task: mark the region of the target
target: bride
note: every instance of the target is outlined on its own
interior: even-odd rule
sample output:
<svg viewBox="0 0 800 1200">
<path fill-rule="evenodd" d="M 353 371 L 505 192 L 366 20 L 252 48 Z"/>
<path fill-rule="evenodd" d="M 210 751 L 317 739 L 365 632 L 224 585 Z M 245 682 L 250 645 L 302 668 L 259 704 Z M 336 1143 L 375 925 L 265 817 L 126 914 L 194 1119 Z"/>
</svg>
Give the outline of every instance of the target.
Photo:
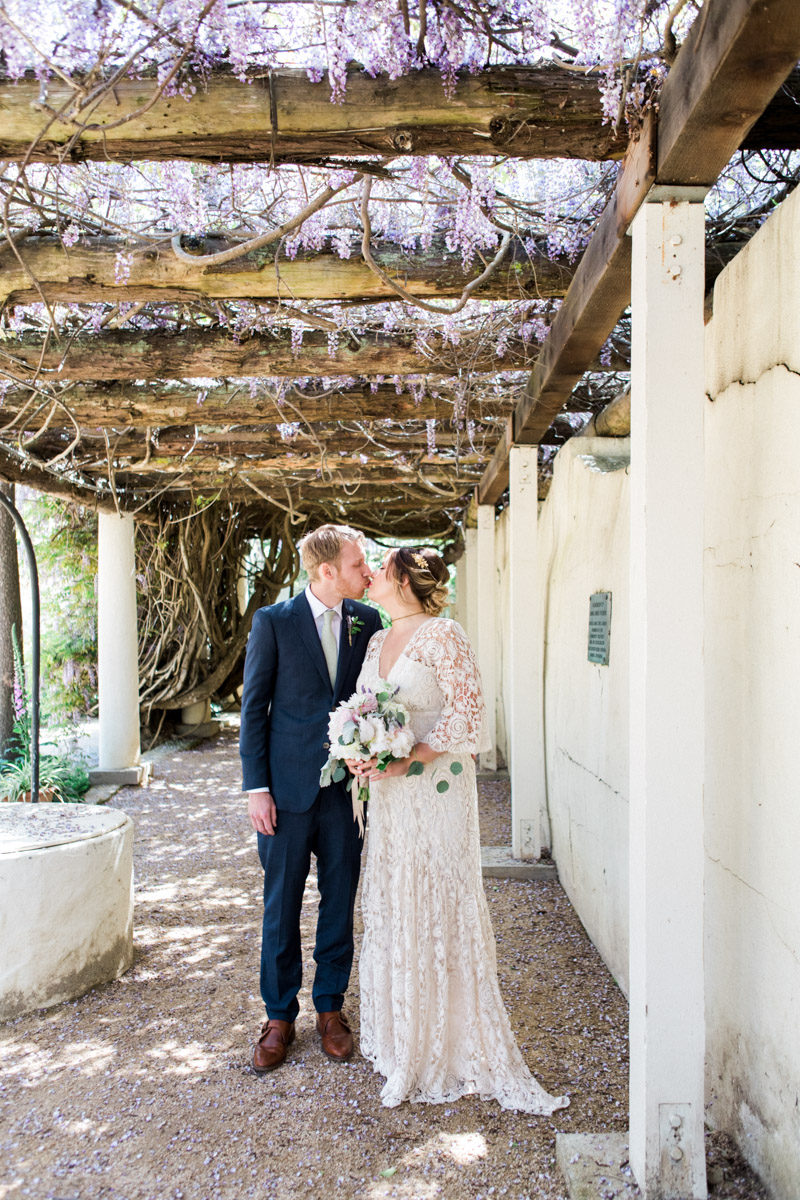
<svg viewBox="0 0 800 1200">
<path fill-rule="evenodd" d="M 474 754 L 487 748 L 484 707 L 476 662 L 470 643 L 459 623 L 437 616 L 448 602 L 448 571 L 442 559 L 430 548 L 390 550 L 367 592 L 392 618 L 391 628 L 376 633 L 369 644 L 358 683 L 374 687 L 379 679 L 389 682 L 408 711 L 416 741 L 410 756 L 379 772 L 373 763 L 351 762 L 350 769 L 370 782 L 369 836 L 363 893 L 364 940 L 360 963 L 362 1052 L 387 1079 L 380 1096 L 385 1107 L 408 1100 L 444 1103 L 470 1093 L 498 1101 L 502 1107 L 546 1115 L 569 1103 L 568 1098 L 548 1095 L 531 1075 L 516 1044 L 498 987 L 494 938 L 482 885 Z"/>
</svg>

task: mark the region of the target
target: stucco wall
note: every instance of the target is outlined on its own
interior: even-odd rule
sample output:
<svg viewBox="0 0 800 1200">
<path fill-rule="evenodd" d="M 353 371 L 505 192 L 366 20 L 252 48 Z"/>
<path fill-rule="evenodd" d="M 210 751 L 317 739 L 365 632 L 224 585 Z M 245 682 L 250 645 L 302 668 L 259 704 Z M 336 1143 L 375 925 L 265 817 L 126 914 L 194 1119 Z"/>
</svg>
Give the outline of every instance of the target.
<svg viewBox="0 0 800 1200">
<path fill-rule="evenodd" d="M 558 865 L 560 879 L 587 930 L 623 989 L 627 991 L 628 785 L 627 725 L 628 721 L 628 481 L 629 441 L 616 439 L 572 439 L 557 456 L 551 489 L 539 515 L 545 640 L 545 688 L 544 699 L 547 791 L 553 856 Z M 589 597 L 596 592 L 611 592 L 612 606 L 609 663 L 601 666 L 588 661 Z"/>
<path fill-rule="evenodd" d="M 715 286 L 713 319 L 707 330 L 706 493 L 705 651 L 706 665 L 706 853 L 707 1062 L 711 1122 L 731 1131 L 776 1198 L 795 1200 L 800 1193 L 800 1019 L 800 763 L 798 759 L 800 695 L 800 437 L 800 192 L 795 192 L 724 272 Z"/>
<path fill-rule="evenodd" d="M 800 719 L 800 273 L 800 189 L 791 196 L 718 279 L 707 332 L 705 624 L 706 750 L 705 802 L 706 890 L 707 1088 L 710 1122 L 732 1133 L 777 1200 L 796 1200 L 800 1193 L 800 868 Z M 539 516 L 545 629 L 545 732 L 552 849 L 563 885 L 594 942 L 622 987 L 627 988 L 628 598 L 629 499 L 627 471 L 593 471 L 587 456 L 624 452 L 624 446 L 609 439 L 572 439 L 557 456 L 552 487 Z M 586 648 L 589 595 L 598 590 L 613 592 L 610 664 L 606 668 L 587 663 Z M 500 515 L 497 542 L 499 580 L 497 650 L 500 664 L 508 660 L 508 577 L 505 518 Z M 507 678 L 499 676 L 498 729 L 506 751 Z M 676 504 L 680 503 L 680 463 L 675 464 Z"/>
</svg>

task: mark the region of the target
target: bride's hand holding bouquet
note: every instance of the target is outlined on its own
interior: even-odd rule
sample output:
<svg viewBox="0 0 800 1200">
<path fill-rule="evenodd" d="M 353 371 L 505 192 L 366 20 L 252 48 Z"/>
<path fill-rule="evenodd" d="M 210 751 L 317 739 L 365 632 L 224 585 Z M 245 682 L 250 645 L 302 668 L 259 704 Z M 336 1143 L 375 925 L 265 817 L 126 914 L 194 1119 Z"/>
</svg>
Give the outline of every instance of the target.
<svg viewBox="0 0 800 1200">
<path fill-rule="evenodd" d="M 354 817 L 363 833 L 363 805 L 369 797 L 369 780 L 388 774 L 392 765 L 406 758 L 414 747 L 414 735 L 408 724 L 409 716 L 404 706 L 395 699 L 396 690 L 380 679 L 374 688 L 363 687 L 331 713 L 328 730 L 330 741 L 329 756 L 321 771 L 320 787 L 345 779 L 348 768 L 354 775 L 351 787 Z M 404 765 L 401 771 L 391 770 L 391 774 L 404 774 L 408 770 Z"/>
</svg>

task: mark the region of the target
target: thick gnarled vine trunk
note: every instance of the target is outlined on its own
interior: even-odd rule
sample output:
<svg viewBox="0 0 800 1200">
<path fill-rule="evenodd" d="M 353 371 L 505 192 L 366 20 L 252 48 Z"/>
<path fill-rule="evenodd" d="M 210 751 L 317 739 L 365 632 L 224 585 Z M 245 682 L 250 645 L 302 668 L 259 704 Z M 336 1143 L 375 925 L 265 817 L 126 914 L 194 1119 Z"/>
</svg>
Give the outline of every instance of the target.
<svg viewBox="0 0 800 1200">
<path fill-rule="evenodd" d="M 216 503 L 200 510 L 163 510 L 152 523 L 141 523 L 137 530 L 137 570 L 140 695 L 143 719 L 149 723 L 153 710 L 177 710 L 201 700 L 229 694 L 240 683 L 245 646 L 255 609 L 275 600 L 282 588 L 294 579 L 299 568 L 295 540 L 299 535 L 286 514 L 276 512 L 271 521 L 260 520 L 257 535 L 244 508 Z M 263 547 L 264 565 L 250 580 L 252 591 L 245 612 L 239 610 L 239 584 L 249 549 L 257 536 Z"/>
</svg>

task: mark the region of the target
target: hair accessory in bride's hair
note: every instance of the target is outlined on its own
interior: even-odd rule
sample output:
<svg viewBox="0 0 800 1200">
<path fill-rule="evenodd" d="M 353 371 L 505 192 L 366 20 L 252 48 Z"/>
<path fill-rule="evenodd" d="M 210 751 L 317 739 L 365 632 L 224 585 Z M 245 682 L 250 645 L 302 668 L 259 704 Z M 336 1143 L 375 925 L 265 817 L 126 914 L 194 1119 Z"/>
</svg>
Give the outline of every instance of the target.
<svg viewBox="0 0 800 1200">
<path fill-rule="evenodd" d="M 414 561 L 419 568 L 424 570 L 429 568 L 429 564 L 426 558 L 422 555 L 413 551 L 411 555 Z"/>
</svg>

